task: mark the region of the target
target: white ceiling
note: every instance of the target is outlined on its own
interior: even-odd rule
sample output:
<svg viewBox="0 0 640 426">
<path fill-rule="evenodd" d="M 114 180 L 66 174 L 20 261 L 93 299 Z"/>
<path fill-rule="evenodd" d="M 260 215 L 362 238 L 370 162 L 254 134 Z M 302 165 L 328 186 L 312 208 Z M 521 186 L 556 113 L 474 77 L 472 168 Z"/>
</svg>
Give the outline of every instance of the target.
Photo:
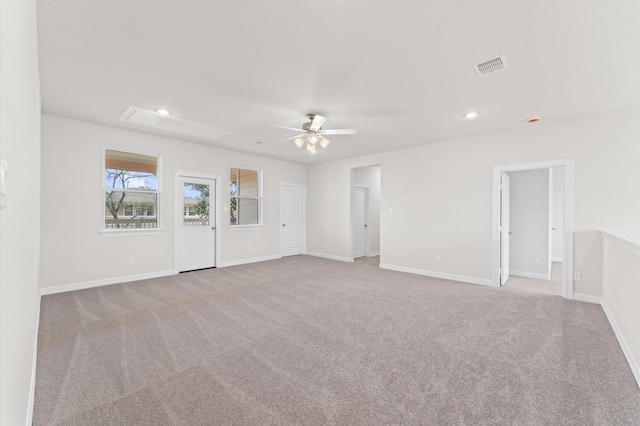
<svg viewBox="0 0 640 426">
<path fill-rule="evenodd" d="M 231 0 L 38 0 L 38 19 L 42 107 L 44 112 L 120 127 L 133 126 L 117 119 L 129 105 L 148 109 L 167 107 L 178 117 L 232 132 L 212 142 L 217 146 L 306 164 L 402 148 L 527 125 L 526 119 L 533 116 L 543 117 L 538 126 L 595 113 L 639 106 L 639 2 L 635 0 L 541 0 L 530 2 L 509 0 L 385 1 L 343 0 L 308 1 L 304 0 L 251 1 Z M 357 136 L 332 136 L 330 147 L 313 157 L 283 139 L 296 133 L 271 127 L 270 123 L 300 128 L 308 112 L 327 116 L 326 128 L 358 128 Z M 505 53 L 510 68 L 479 78 L 471 65 Z M 461 115 L 471 109 L 482 112 L 476 120 L 465 120 Z"/>
</svg>

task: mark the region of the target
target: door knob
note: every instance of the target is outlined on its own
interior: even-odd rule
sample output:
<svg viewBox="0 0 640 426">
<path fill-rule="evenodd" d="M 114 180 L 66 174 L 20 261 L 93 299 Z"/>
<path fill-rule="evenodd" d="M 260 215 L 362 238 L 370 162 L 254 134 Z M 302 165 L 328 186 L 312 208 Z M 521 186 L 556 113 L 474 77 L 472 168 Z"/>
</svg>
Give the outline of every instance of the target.
<svg viewBox="0 0 640 426">
<path fill-rule="evenodd" d="M 285 227 L 286 225 L 287 224 L 282 224 L 282 227 Z"/>
<path fill-rule="evenodd" d="M 511 231 L 509 231 L 508 234 L 511 235 L 514 233 Z"/>
<path fill-rule="evenodd" d="M 364 227 L 367 227 L 369 225 L 365 224 Z"/>
<path fill-rule="evenodd" d="M 215 227 L 215 226 L 210 229 L 214 230 L 217 229 Z"/>
</svg>

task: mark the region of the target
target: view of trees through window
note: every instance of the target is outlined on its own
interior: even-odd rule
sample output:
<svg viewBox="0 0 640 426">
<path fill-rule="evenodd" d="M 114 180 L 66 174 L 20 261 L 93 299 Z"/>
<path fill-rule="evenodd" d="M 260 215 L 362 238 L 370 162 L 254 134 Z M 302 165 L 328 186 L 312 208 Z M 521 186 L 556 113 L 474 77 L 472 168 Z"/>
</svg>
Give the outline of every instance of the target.
<svg viewBox="0 0 640 426">
<path fill-rule="evenodd" d="M 157 157 L 105 149 L 104 187 L 105 205 L 105 228 L 110 229 L 151 228 L 157 228 L 158 220 L 157 216 L 158 192 Z"/>
</svg>

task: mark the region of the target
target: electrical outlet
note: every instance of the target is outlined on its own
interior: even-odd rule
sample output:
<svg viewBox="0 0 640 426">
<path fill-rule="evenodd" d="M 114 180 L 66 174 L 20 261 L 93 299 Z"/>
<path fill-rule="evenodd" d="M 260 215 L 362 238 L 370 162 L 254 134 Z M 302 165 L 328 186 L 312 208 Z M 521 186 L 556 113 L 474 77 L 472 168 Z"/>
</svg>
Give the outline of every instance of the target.
<svg viewBox="0 0 640 426">
<path fill-rule="evenodd" d="M 441 260 L 440 256 L 436 256 L 435 259 L 435 263 L 438 264 L 439 264 Z"/>
<path fill-rule="evenodd" d="M 135 264 L 135 259 L 132 257 L 130 257 L 129 260 L 129 265 L 131 265 Z"/>
<path fill-rule="evenodd" d="M 574 272 L 573 275 L 574 281 L 581 281 L 581 272 Z"/>
<path fill-rule="evenodd" d="M 535 260 L 535 264 L 541 264 L 541 258 L 537 257 L 533 260 Z"/>
</svg>

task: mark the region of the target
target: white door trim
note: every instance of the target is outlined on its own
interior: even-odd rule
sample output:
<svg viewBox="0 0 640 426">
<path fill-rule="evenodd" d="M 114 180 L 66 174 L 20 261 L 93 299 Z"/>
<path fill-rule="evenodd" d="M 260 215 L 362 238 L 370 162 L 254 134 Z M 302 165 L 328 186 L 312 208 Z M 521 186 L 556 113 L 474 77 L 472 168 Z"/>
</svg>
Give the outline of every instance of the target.
<svg viewBox="0 0 640 426">
<path fill-rule="evenodd" d="M 574 299 L 573 276 L 574 256 L 574 158 L 554 160 L 504 165 L 493 167 L 492 204 L 492 284 L 495 288 L 500 286 L 500 229 L 500 177 L 502 172 L 509 172 L 550 168 L 555 167 L 563 167 L 565 183 L 564 192 L 564 205 L 563 214 L 565 226 L 564 230 L 563 253 L 563 298 Z"/>
<path fill-rule="evenodd" d="M 306 227 L 307 221 L 306 210 L 307 196 L 306 189 L 306 185 L 293 183 L 281 182 L 280 185 L 280 190 L 279 197 L 281 197 L 282 193 L 283 186 L 291 186 L 301 188 L 303 191 L 303 200 L 304 198 L 303 207 L 304 226 L 303 237 L 303 254 L 306 254 Z M 282 224 L 284 221 L 283 216 L 282 199 L 280 199 L 280 219 L 279 227 L 280 225 L 279 239 L 280 237 L 279 254 L 281 258 L 283 254 L 282 248 L 283 240 L 282 232 L 283 234 Z"/>
<path fill-rule="evenodd" d="M 214 180 L 216 189 L 215 204 L 215 216 L 212 224 L 216 227 L 215 244 L 215 262 L 216 266 L 221 265 L 221 230 L 220 226 L 221 222 L 221 205 L 220 201 L 222 176 L 218 175 L 194 172 L 175 171 L 174 176 L 174 206 L 173 210 L 174 218 L 174 232 L 173 245 L 174 253 L 173 270 L 174 274 L 179 274 L 179 230 L 182 225 L 183 211 L 183 206 L 181 202 L 182 193 L 179 187 L 181 178 L 197 178 Z"/>
</svg>

